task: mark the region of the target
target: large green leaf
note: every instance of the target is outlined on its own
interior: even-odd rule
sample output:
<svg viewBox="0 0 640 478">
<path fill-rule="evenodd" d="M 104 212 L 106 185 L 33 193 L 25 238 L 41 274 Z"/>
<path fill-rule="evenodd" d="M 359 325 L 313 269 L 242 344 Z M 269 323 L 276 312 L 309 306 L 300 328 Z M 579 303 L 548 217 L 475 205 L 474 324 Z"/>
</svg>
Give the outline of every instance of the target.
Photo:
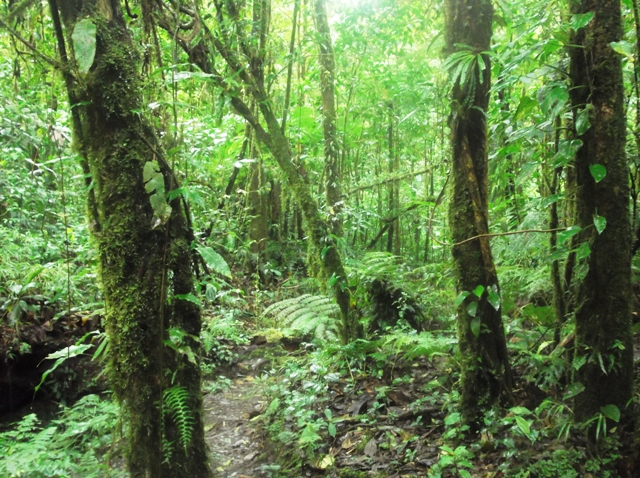
<svg viewBox="0 0 640 478">
<path fill-rule="evenodd" d="M 89 19 L 83 19 L 76 23 L 72 34 L 72 38 L 76 61 L 77 61 L 80 72 L 86 74 L 93 64 L 95 58 L 96 48 L 96 25 Z"/>
<path fill-rule="evenodd" d="M 227 263 L 224 258 L 210 247 L 204 246 L 198 246 L 197 249 L 209 268 L 210 268 L 215 272 L 225 276 L 231 279 L 231 272 L 229 267 Z"/>
</svg>

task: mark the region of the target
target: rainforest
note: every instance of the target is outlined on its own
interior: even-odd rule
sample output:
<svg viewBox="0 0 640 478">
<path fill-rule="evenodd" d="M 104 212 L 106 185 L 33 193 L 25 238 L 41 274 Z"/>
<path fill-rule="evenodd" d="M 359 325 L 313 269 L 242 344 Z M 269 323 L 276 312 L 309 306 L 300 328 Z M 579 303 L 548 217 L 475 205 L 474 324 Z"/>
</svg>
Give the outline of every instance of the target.
<svg viewBox="0 0 640 478">
<path fill-rule="evenodd" d="M 640 12 L 637 0 L 5 0 L 0 7 L 0 477 L 258 478 L 332 477 L 591 478 L 640 476 L 640 115 Z"/>
</svg>

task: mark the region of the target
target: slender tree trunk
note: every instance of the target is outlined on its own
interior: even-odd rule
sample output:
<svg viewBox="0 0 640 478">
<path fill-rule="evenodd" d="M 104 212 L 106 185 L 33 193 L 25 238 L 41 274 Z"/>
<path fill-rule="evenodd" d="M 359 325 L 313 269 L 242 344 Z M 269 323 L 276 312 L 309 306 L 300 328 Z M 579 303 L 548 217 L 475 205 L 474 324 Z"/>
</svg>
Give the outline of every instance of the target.
<svg viewBox="0 0 640 478">
<path fill-rule="evenodd" d="M 576 372 L 575 379 L 586 387 L 575 399 L 575 415 L 580 420 L 588 419 L 601 411 L 601 407 L 612 404 L 623 410 L 632 396 L 633 382 L 633 348 L 631 326 L 631 233 L 629 217 L 628 168 L 625 155 L 625 119 L 621 59 L 610 47 L 611 42 L 621 41 L 622 35 L 621 7 L 619 0 L 582 0 L 571 3 L 571 14 L 595 13 L 594 17 L 588 25 L 577 32 L 571 43 L 578 46 L 570 49 L 572 87 L 570 92 L 575 115 L 587 112 L 591 127 L 578 138 L 584 143 L 576 155 L 577 189 L 577 212 L 579 225 L 585 229 L 581 239 L 589 245 L 591 252 L 588 258 L 586 275 L 580 284 L 576 312 L 576 344 L 575 359 L 584 359 L 585 363 Z M 606 177 L 597 183 L 590 170 L 595 164 L 606 168 Z"/>
<path fill-rule="evenodd" d="M 135 111 L 143 111 L 143 84 L 139 74 L 139 58 L 123 17 L 119 0 L 81 0 L 60 3 L 50 0 L 60 51 L 65 51 L 78 22 L 91 22 L 96 28 L 96 52 L 92 66 L 86 74 L 79 72 L 74 64 L 69 64 L 73 77 L 67 77 L 67 87 L 74 114 L 73 122 L 75 146 L 88 162 L 93 180 L 94 208 L 90 208 L 90 226 L 98 252 L 106 311 L 105 318 L 110 347 L 109 381 L 121 405 L 128 432 L 127 463 L 132 477 L 208 477 L 209 473 L 202 421 L 203 414 L 199 365 L 164 345 L 170 329 L 186 332 L 182 345 L 190 347 L 197 357 L 201 321 L 199 307 L 179 297 L 193 293 L 191 242 L 193 238 L 181 200 L 151 205 L 148 177 L 154 176 L 156 195 L 161 183 L 164 187 L 163 194 L 178 187 L 173 172 L 164 158 L 161 146 L 150 123 Z M 186 427 L 190 439 L 186 442 L 163 399 L 166 391 L 178 391 L 179 386 L 184 393 L 180 400 L 193 422 Z M 66 43 L 58 17 L 58 6 L 65 28 Z"/>
<path fill-rule="evenodd" d="M 450 118 L 453 151 L 452 172 L 453 185 L 449 211 L 449 220 L 454 242 L 459 242 L 476 235 L 488 233 L 487 137 L 486 114 L 489 98 L 491 68 L 489 57 L 480 53 L 489 50 L 492 31 L 493 8 L 490 0 L 447 0 L 445 12 L 447 50 L 449 54 L 458 51 L 458 43 L 470 46 L 477 55 L 477 62 L 484 62 L 483 70 L 474 62 L 469 82 L 462 86 L 458 81 L 453 90 L 453 110 Z M 477 425 L 483 412 L 500 400 L 511 402 L 512 381 L 500 308 L 495 300 L 499 293 L 498 280 L 489 241 L 486 237 L 453 247 L 458 292 L 482 290 L 479 297 L 471 292 L 458 309 L 458 336 L 462 356 L 461 409 L 466 421 L 472 425 Z M 489 291 L 493 294 L 492 304 L 489 300 Z"/>
<path fill-rule="evenodd" d="M 242 29 L 236 28 L 241 14 L 233 2 L 214 0 L 217 16 L 217 33 L 213 34 L 198 15 L 194 13 L 194 25 L 205 30 L 204 40 L 199 40 L 197 36 L 179 37 L 178 42 L 198 67 L 210 75 L 230 98 L 231 105 L 252 127 L 258 140 L 270 151 L 287 180 L 293 195 L 301 210 L 307 226 L 307 236 L 315 251 L 322 251 L 320 257 L 323 276 L 328 279 L 341 312 L 342 340 L 346 343 L 361 335 L 361 329 L 355 316 L 350 311 L 350 293 L 347 283 L 347 278 L 336 240 L 314 197 L 309 183 L 301 174 L 295 163 L 290 145 L 275 114 L 272 102 L 264 84 L 264 57 L 266 50 L 266 30 L 270 13 L 270 0 L 261 0 L 253 3 L 253 28 L 252 37 L 260 39 L 257 49 L 254 41 L 243 34 Z M 201 58 L 193 54 L 205 40 L 223 57 L 226 64 L 236 77 L 236 81 L 241 82 L 258 106 L 261 116 L 256 115 L 225 81 L 225 75 L 218 71 L 208 57 Z M 165 16 L 159 19 L 161 26 L 174 35 L 180 28 L 171 23 L 172 17 Z M 197 43 L 191 44 L 191 39 Z"/>
<path fill-rule="evenodd" d="M 315 0 L 315 23 L 318 36 L 318 40 L 320 67 L 320 78 L 322 102 L 325 164 L 325 173 L 326 197 L 332 233 L 338 237 L 342 237 L 342 220 L 340 214 L 342 200 L 338 140 L 337 141 L 335 86 L 335 62 L 330 29 L 328 21 L 325 0 Z"/>
</svg>

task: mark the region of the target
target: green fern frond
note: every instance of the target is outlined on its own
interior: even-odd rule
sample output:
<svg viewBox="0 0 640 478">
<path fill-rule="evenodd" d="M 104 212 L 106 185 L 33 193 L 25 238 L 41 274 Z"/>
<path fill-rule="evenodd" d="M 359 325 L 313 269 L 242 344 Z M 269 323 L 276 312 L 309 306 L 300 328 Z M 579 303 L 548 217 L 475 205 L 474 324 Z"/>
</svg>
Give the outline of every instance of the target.
<svg viewBox="0 0 640 478">
<path fill-rule="evenodd" d="M 268 315 L 273 316 L 276 320 L 289 329 L 306 334 L 313 332 L 315 337 L 319 339 L 332 340 L 336 339 L 339 335 L 339 323 L 336 317 L 339 315 L 339 308 L 330 297 L 322 296 L 315 296 L 308 294 L 303 295 L 275 303 L 266 309 L 263 313 L 264 316 Z"/>
<path fill-rule="evenodd" d="M 192 438 L 192 432 L 195 421 L 194 416 L 189 406 L 189 393 L 185 386 L 175 386 L 165 390 L 163 394 L 163 402 L 166 409 L 171 415 L 178 429 L 179 441 L 186 449 Z"/>
<path fill-rule="evenodd" d="M 449 355 L 457 342 L 456 338 L 443 335 L 434 335 L 428 332 L 422 332 L 417 335 L 408 335 L 400 333 L 394 333 L 387 337 L 385 341 L 385 346 L 391 345 L 394 348 L 404 352 L 404 358 L 408 360 L 426 356 L 430 358 L 437 355 Z"/>
</svg>

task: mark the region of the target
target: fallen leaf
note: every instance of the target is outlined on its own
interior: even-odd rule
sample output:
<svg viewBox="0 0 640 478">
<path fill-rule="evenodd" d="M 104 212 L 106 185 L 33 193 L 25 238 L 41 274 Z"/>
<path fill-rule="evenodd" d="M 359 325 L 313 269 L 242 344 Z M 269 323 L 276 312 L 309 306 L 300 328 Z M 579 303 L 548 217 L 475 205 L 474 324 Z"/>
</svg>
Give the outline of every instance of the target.
<svg viewBox="0 0 640 478">
<path fill-rule="evenodd" d="M 376 454 L 377 450 L 377 444 L 375 438 L 371 438 L 366 445 L 364 451 L 365 455 L 372 457 Z"/>
</svg>

